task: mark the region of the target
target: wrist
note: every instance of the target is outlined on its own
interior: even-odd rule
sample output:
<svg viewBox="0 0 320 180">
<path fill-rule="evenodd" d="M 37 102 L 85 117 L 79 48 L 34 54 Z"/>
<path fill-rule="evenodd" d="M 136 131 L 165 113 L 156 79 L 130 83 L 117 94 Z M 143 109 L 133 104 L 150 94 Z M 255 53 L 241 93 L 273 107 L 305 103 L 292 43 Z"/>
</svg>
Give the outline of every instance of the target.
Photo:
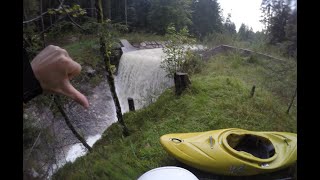
<svg viewBox="0 0 320 180">
<path fill-rule="evenodd" d="M 28 58 L 25 54 L 23 62 L 23 66 L 24 70 L 23 75 L 23 102 L 26 103 L 43 92 L 41 85 L 37 78 L 36 78 L 32 68 L 27 58 Z"/>
</svg>

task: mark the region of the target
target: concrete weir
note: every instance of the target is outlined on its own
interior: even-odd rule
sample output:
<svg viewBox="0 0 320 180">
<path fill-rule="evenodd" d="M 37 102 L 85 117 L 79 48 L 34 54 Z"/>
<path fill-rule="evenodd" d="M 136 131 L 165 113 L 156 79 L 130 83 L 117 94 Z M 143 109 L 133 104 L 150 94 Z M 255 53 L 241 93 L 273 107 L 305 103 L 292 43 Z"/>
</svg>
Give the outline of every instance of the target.
<svg viewBox="0 0 320 180">
<path fill-rule="evenodd" d="M 124 53 L 137 50 L 138 49 L 134 47 L 125 39 L 120 39 L 121 47 L 122 52 Z"/>
</svg>

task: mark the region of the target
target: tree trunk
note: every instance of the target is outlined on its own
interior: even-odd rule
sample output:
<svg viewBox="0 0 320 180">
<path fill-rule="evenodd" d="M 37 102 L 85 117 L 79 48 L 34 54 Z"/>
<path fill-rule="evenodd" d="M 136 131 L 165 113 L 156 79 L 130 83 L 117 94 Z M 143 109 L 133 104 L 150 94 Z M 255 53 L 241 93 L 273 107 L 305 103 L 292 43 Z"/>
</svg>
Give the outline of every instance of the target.
<svg viewBox="0 0 320 180">
<path fill-rule="evenodd" d="M 134 101 L 133 98 L 129 97 L 128 99 L 129 111 L 135 111 Z"/>
<path fill-rule="evenodd" d="M 92 152 L 92 148 L 87 144 L 85 140 L 75 129 L 72 125 L 68 117 L 64 111 L 61 105 L 60 97 L 56 95 L 54 98 L 54 101 L 63 117 L 64 117 L 64 119 L 67 125 L 72 132 L 76 137 L 89 151 L 90 152 Z"/>
<path fill-rule="evenodd" d="M 24 21 L 28 20 L 27 15 L 24 9 L 23 12 L 23 17 L 24 17 L 23 21 Z"/>
<path fill-rule="evenodd" d="M 91 13 L 91 17 L 94 18 L 95 16 L 95 9 L 94 0 L 90 0 Z"/>
<path fill-rule="evenodd" d="M 178 72 L 174 74 L 175 91 L 175 94 L 179 96 L 180 95 L 181 95 L 184 90 L 191 84 L 191 81 L 190 81 L 187 73 L 182 73 Z"/>
<path fill-rule="evenodd" d="M 49 14 L 50 20 L 50 26 L 52 26 L 52 16 L 53 15 Z M 52 1 L 50 0 L 49 1 L 49 6 L 50 8 L 54 6 L 52 6 Z"/>
<path fill-rule="evenodd" d="M 108 19 L 112 20 L 111 19 L 111 0 L 107 0 L 107 5 Z"/>
<path fill-rule="evenodd" d="M 125 21 L 127 27 L 127 0 L 125 0 Z"/>
<path fill-rule="evenodd" d="M 250 97 L 253 97 L 255 92 L 255 87 L 256 89 L 255 84 L 252 88 L 250 95 Z"/>
<path fill-rule="evenodd" d="M 116 18 L 117 16 L 118 21 L 122 22 L 123 18 L 121 17 L 123 17 L 121 5 L 121 3 L 122 5 L 121 0 L 118 0 L 120 1 L 116 1 L 118 2 L 117 5 L 117 13 Z"/>
<path fill-rule="evenodd" d="M 104 38 L 104 37 L 101 36 L 100 39 L 100 51 L 103 57 L 103 60 L 105 64 L 105 69 L 107 73 L 107 78 L 110 89 L 115 105 L 117 117 L 120 124 L 122 125 L 123 129 L 123 134 L 126 136 L 130 135 L 129 134 L 128 128 L 126 126 L 124 122 L 121 110 L 121 108 L 118 97 L 116 93 L 114 81 L 114 78 L 111 70 L 110 57 L 108 54 L 106 47 L 106 42 Z M 97 19 L 98 23 L 103 23 L 103 13 L 101 0 L 96 0 Z"/>
<path fill-rule="evenodd" d="M 28 17 L 24 9 L 23 12 L 23 16 L 24 20 L 22 21 L 24 21 L 28 20 Z M 27 23 L 23 25 L 27 26 L 25 27 L 28 27 L 28 23 Z"/>
<path fill-rule="evenodd" d="M 40 8 L 41 22 L 42 32 L 44 32 L 45 27 L 44 29 L 44 23 L 42 14 L 43 10 L 42 12 L 42 7 L 43 3 L 42 5 L 42 0 L 40 0 Z M 45 48 L 45 46 L 46 46 L 44 33 L 42 33 L 41 37 L 42 37 L 43 44 L 43 48 Z"/>
</svg>

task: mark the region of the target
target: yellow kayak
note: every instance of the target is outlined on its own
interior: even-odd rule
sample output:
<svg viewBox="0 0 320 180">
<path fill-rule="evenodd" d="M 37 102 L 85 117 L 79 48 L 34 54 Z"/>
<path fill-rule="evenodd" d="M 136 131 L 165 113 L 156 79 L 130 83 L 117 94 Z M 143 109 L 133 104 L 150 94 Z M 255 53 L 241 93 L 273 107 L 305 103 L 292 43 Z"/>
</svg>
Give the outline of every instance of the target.
<svg viewBox="0 0 320 180">
<path fill-rule="evenodd" d="M 234 128 L 229 129 L 223 129 L 204 132 L 190 133 L 167 134 L 162 136 L 160 139 L 160 143 L 167 152 L 178 160 L 188 165 L 201 170 L 212 173 L 233 176 L 246 176 L 272 172 L 291 166 L 297 161 L 297 134 L 286 132 L 257 132 Z"/>
</svg>

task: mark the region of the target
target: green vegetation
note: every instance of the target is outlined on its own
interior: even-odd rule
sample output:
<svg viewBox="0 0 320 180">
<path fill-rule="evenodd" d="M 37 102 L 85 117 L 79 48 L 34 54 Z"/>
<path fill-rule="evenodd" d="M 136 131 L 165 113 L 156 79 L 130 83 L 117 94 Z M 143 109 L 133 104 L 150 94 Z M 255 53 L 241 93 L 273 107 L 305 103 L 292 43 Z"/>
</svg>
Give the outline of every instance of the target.
<svg viewBox="0 0 320 180">
<path fill-rule="evenodd" d="M 204 37 L 210 33 L 212 33 L 216 32 L 221 33 L 223 30 L 223 17 L 220 15 L 221 9 L 217 0 L 193 0 L 192 3 L 191 10 L 192 8 L 192 20 L 193 24 L 190 28 L 192 33 L 196 35 L 196 37 L 202 40 Z"/>
<path fill-rule="evenodd" d="M 78 62 L 81 65 L 89 65 L 93 67 L 94 69 L 98 68 L 98 65 L 101 60 L 99 56 L 100 56 L 99 51 L 98 38 L 90 38 L 92 39 L 81 40 L 71 44 L 64 46 L 64 47 L 68 52 L 71 58 Z"/>
<path fill-rule="evenodd" d="M 222 56 L 211 58 L 201 72 L 193 75 L 191 79 L 192 83 L 191 87 L 180 97 L 174 96 L 173 90 L 169 89 L 162 94 L 157 101 L 144 109 L 128 113 L 124 115 L 128 127 L 132 133 L 129 137 L 124 138 L 121 132 L 121 128 L 118 123 L 114 124 L 105 131 L 102 138 L 94 146 L 94 152 L 83 157 L 78 158 L 74 164 L 68 163 L 54 175 L 54 179 L 134 179 L 138 177 L 148 170 L 161 166 L 176 165 L 177 162 L 164 151 L 159 142 L 160 136 L 168 133 L 189 132 L 195 132 L 234 127 L 251 130 L 272 131 L 282 131 L 297 132 L 296 119 L 295 113 L 285 114 L 287 105 L 279 100 L 279 96 L 269 91 L 263 86 L 257 83 L 262 81 L 264 77 L 263 72 L 269 70 L 260 65 L 260 59 L 255 60 L 242 58 L 236 54 L 226 56 Z M 254 97 L 250 98 L 250 91 L 253 83 L 257 85 Z"/>
<path fill-rule="evenodd" d="M 80 86 L 82 81 L 88 82 L 88 80 L 92 87 L 96 86 L 103 80 L 102 76 L 104 69 L 103 64 L 99 50 L 99 45 L 98 40 L 99 39 L 95 38 L 90 37 L 92 38 L 83 39 L 70 44 L 63 47 L 67 50 L 71 58 L 77 62 L 83 67 L 90 67 L 95 70 L 96 70 L 96 74 L 94 77 L 90 78 L 85 74 L 85 71 L 82 71 L 80 75 L 76 77 L 72 80 L 75 85 L 76 88 Z"/>
<path fill-rule="evenodd" d="M 150 10 L 148 16 L 148 20 L 150 25 L 150 29 L 155 32 L 162 34 L 166 33 L 166 29 L 170 24 L 174 24 L 178 30 L 179 30 L 187 26 L 192 24 L 191 17 L 191 12 L 190 8 L 191 0 L 174 0 L 176 1 L 168 0 L 152 0 L 151 2 Z"/>
<path fill-rule="evenodd" d="M 164 69 L 166 72 L 168 77 L 173 78 L 176 72 L 180 72 L 184 70 L 183 68 L 185 63 L 188 62 L 188 57 L 190 56 L 185 56 L 185 47 L 181 46 L 183 45 L 192 45 L 196 41 L 188 36 L 190 36 L 188 31 L 186 27 L 181 29 L 178 32 L 172 23 L 171 25 L 169 25 L 166 31 L 166 37 L 170 40 L 163 49 L 163 51 L 166 55 L 161 63 L 160 67 Z"/>
</svg>

